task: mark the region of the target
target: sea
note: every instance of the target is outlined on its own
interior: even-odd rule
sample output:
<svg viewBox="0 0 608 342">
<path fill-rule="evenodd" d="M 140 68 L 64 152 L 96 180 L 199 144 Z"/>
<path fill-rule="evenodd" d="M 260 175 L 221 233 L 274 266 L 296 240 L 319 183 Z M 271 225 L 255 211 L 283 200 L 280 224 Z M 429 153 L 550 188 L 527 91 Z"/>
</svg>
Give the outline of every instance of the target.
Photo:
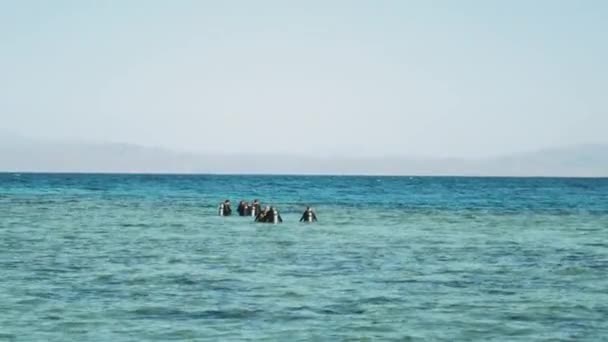
<svg viewBox="0 0 608 342">
<path fill-rule="evenodd" d="M 91 174 L 27 174 L 4 173 L 0 175 L 0 341 L 520 341 L 608 341 L 608 179 L 331 176 L 279 176 Z M 284 221 L 280 224 L 255 223 L 251 217 L 218 217 L 218 204 L 229 198 L 235 207 L 243 199 L 277 207 Z M 311 224 L 298 222 L 307 204 L 315 210 L 319 222 Z"/>
</svg>

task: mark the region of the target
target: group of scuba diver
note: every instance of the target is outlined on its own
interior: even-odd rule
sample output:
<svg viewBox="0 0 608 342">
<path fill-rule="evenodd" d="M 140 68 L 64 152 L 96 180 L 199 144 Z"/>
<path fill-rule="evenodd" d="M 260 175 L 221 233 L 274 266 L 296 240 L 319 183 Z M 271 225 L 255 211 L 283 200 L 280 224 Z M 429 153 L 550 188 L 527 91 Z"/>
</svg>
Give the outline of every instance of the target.
<svg viewBox="0 0 608 342">
<path fill-rule="evenodd" d="M 270 206 L 265 206 L 263 210 L 259 201 L 256 199 L 251 203 L 244 201 L 240 201 L 237 211 L 240 216 L 247 216 L 254 217 L 255 222 L 278 224 L 284 222 L 277 208 Z M 218 205 L 218 216 L 232 216 L 231 200 L 226 200 Z M 317 218 L 315 213 L 310 206 L 308 205 L 299 222 L 305 222 L 309 223 L 316 222 Z"/>
</svg>

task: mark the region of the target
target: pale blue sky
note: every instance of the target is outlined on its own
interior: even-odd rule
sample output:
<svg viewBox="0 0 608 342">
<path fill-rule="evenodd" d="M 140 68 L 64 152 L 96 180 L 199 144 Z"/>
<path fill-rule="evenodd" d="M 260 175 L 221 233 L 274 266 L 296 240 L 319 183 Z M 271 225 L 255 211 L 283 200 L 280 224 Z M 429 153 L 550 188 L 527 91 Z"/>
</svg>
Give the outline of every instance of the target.
<svg viewBox="0 0 608 342">
<path fill-rule="evenodd" d="M 0 1 L 0 131 L 38 138 L 67 139 L 133 143 L 191 151 L 231 153 L 251 149 L 302 154 L 331 154 L 480 157 L 570 144 L 608 142 L 608 19 L 608 1 L 598 1 L 262 1 Z"/>
</svg>

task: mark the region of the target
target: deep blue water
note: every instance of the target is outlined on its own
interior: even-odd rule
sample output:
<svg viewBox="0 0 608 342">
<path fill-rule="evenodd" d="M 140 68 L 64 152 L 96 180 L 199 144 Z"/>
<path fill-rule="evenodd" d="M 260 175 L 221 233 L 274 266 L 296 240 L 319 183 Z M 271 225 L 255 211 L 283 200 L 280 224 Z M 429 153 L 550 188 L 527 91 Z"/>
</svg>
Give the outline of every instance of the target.
<svg viewBox="0 0 608 342">
<path fill-rule="evenodd" d="M 602 341 L 608 336 L 608 179 L 503 178 L 145 175 L 28 174 L 0 174 L 0 340 L 16 341 L 267 340 L 564 340 Z M 227 198 L 234 202 L 259 198 L 263 204 L 278 206 L 285 221 L 282 225 L 255 224 L 250 218 L 216 216 L 217 203 Z M 320 221 L 312 226 L 297 222 L 306 204 L 314 206 Z"/>
</svg>

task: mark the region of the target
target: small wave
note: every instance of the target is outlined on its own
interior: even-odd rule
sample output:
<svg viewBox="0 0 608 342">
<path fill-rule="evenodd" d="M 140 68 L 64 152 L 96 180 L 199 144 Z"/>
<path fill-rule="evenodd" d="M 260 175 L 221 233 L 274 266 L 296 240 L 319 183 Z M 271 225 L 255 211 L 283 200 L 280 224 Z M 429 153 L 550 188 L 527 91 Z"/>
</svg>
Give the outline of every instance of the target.
<svg viewBox="0 0 608 342">
<path fill-rule="evenodd" d="M 102 282 L 106 282 L 111 280 L 114 279 L 114 275 L 112 274 L 101 274 L 103 275 L 98 275 L 95 279 L 95 281 Z"/>
<path fill-rule="evenodd" d="M 465 288 L 469 287 L 475 283 L 473 281 L 459 280 L 454 280 L 450 281 L 436 282 L 437 283 L 448 287 L 457 288 Z"/>
<path fill-rule="evenodd" d="M 570 276 L 579 275 L 588 272 L 588 270 L 584 268 L 580 267 L 566 267 L 561 269 L 557 270 L 556 274 L 558 275 L 565 276 Z"/>
<path fill-rule="evenodd" d="M 141 307 L 143 308 L 138 308 L 129 312 L 129 313 L 141 318 L 147 319 L 162 318 L 179 317 L 183 316 L 187 314 L 187 312 L 178 309 L 174 309 L 165 307 Z"/>
<path fill-rule="evenodd" d="M 282 297 L 301 298 L 305 297 L 306 296 L 302 294 L 294 291 L 287 291 L 282 294 Z"/>
<path fill-rule="evenodd" d="M 404 284 L 417 283 L 421 282 L 420 280 L 412 279 L 375 279 L 371 281 L 375 283 L 386 284 Z"/>
<path fill-rule="evenodd" d="M 583 245 L 591 247 L 599 247 L 604 248 L 608 247 L 608 244 L 606 243 L 586 243 Z"/>
<path fill-rule="evenodd" d="M 260 314 L 262 310 L 236 309 L 214 310 L 207 310 L 190 312 L 166 307 L 143 307 L 130 311 L 129 313 L 141 319 L 169 319 L 178 320 L 201 319 L 248 319 L 256 316 Z"/>
<path fill-rule="evenodd" d="M 327 305 L 320 309 L 314 310 L 318 313 L 330 315 L 347 315 L 352 314 L 356 315 L 365 313 L 365 310 L 361 308 L 355 304 L 335 304 L 333 305 Z"/>
<path fill-rule="evenodd" d="M 123 223 L 122 222 L 121 227 L 130 227 L 143 228 L 150 227 L 150 225 L 149 224 L 141 223 Z"/>
<path fill-rule="evenodd" d="M 19 300 L 16 302 L 16 304 L 21 305 L 35 305 L 40 304 L 44 302 L 45 301 L 39 298 L 27 298 L 29 299 L 25 299 Z"/>
<path fill-rule="evenodd" d="M 83 187 L 83 190 L 92 191 L 102 191 L 106 190 L 106 189 L 99 187 L 91 186 L 87 186 L 89 187 Z"/>
<path fill-rule="evenodd" d="M 296 242 L 287 240 L 282 240 L 284 241 L 276 241 L 276 243 L 277 245 L 287 247 L 292 246 L 296 244 Z"/>
<path fill-rule="evenodd" d="M 60 273 L 61 274 L 70 273 L 71 271 L 66 269 L 58 268 L 46 268 L 42 267 L 44 268 L 37 268 L 33 270 L 33 271 L 37 273 L 50 274 Z"/>
<path fill-rule="evenodd" d="M 516 295 L 517 293 L 516 291 L 512 291 L 496 289 L 490 289 L 486 290 L 483 290 L 481 291 L 489 295 L 503 295 L 507 296 Z"/>
<path fill-rule="evenodd" d="M 396 298 L 391 298 L 383 296 L 377 296 L 375 297 L 365 298 L 360 300 L 361 303 L 372 304 L 380 305 L 383 304 L 387 304 L 397 302 L 400 300 Z"/>
<path fill-rule="evenodd" d="M 360 326 L 354 326 L 352 329 L 355 331 L 359 331 L 367 333 L 374 332 L 380 333 L 393 332 L 398 330 L 388 325 L 378 324 L 378 322 L 374 322 L 374 321 L 367 324 Z M 410 339 L 404 338 L 400 338 L 399 341 L 407 341 Z"/>
<path fill-rule="evenodd" d="M 249 319 L 259 315 L 263 311 L 261 310 L 237 309 L 229 309 L 225 310 L 211 310 L 196 312 L 190 314 L 192 318 L 197 318 L 220 319 Z"/>
<path fill-rule="evenodd" d="M 172 257 L 167 260 L 168 265 L 169 264 L 176 264 L 183 263 L 184 261 L 183 259 L 174 257 Z"/>
<path fill-rule="evenodd" d="M 197 281 L 187 276 L 178 276 L 170 278 L 170 282 L 172 283 L 180 285 L 194 285 L 200 282 L 198 281 Z"/>
<path fill-rule="evenodd" d="M 136 276 L 132 278 L 131 278 L 126 281 L 127 284 L 132 285 L 141 285 L 154 283 L 156 279 L 155 277 L 141 276 Z"/>
<path fill-rule="evenodd" d="M 10 334 L 0 333 L 0 340 L 15 341 L 17 338 L 17 336 L 13 334 Z"/>
</svg>

